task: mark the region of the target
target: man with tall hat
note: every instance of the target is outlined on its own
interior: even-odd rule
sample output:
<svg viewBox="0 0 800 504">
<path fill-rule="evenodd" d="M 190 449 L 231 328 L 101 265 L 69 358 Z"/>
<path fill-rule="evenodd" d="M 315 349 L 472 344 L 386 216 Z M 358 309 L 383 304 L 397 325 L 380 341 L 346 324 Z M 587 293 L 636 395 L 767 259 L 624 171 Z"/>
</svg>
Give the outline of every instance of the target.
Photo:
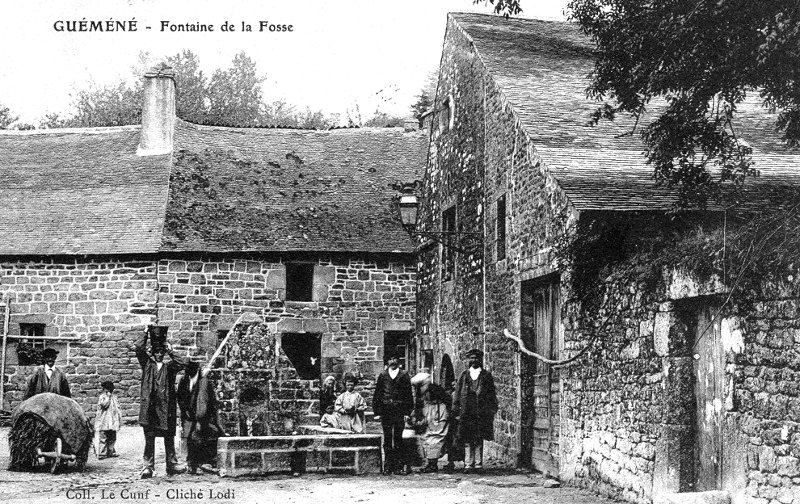
<svg viewBox="0 0 800 504">
<path fill-rule="evenodd" d="M 466 356 L 468 360 L 469 368 L 460 375 L 456 383 L 456 388 L 453 398 L 452 414 L 458 421 L 457 439 L 465 446 L 465 472 L 480 471 L 483 467 L 483 440 L 493 440 L 493 420 L 498 408 L 495 386 L 491 373 L 483 368 L 483 352 L 477 349 L 472 349 L 467 352 Z"/>
<path fill-rule="evenodd" d="M 58 352 L 55 348 L 45 348 L 42 352 L 43 365 L 38 368 L 34 375 L 29 378 L 26 393 L 23 399 L 27 399 L 35 395 L 45 392 L 49 392 L 71 398 L 71 394 L 68 382 L 63 372 L 55 366 L 55 363 Z"/>
<path fill-rule="evenodd" d="M 402 436 L 406 417 L 410 415 L 414 407 L 414 402 L 410 379 L 407 373 L 399 368 L 399 361 L 397 357 L 393 356 L 387 359 L 387 368 L 378 376 L 373 397 L 373 409 L 376 420 L 380 419 L 383 432 L 383 445 L 385 457 L 385 474 L 402 473 L 408 458 L 404 450 Z"/>
<path fill-rule="evenodd" d="M 136 355 L 142 369 L 139 422 L 143 429 L 145 438 L 144 465 L 140 475 L 142 479 L 152 477 L 154 472 L 155 456 L 155 437 L 162 437 L 164 441 L 167 475 L 184 473 L 186 468 L 178 463 L 174 443 L 174 437 L 176 432 L 177 406 L 175 383 L 177 373 L 185 367 L 186 360 L 173 354 L 172 347 L 166 341 L 166 327 L 151 327 L 138 338 L 135 344 Z M 149 336 L 151 349 L 148 354 L 146 346 Z M 164 363 L 164 355 L 169 354 L 170 360 Z"/>
</svg>

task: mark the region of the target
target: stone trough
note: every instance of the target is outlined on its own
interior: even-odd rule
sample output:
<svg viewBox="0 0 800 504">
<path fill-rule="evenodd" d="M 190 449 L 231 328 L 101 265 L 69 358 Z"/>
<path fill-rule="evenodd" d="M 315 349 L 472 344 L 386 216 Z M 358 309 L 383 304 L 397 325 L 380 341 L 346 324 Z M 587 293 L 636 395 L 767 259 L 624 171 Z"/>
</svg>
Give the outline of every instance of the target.
<svg viewBox="0 0 800 504">
<path fill-rule="evenodd" d="M 358 474 L 380 473 L 382 466 L 381 443 L 381 434 L 353 434 L 336 429 L 326 429 L 319 427 L 301 426 L 297 435 L 275 436 L 229 437 L 219 439 L 218 448 L 218 467 L 222 477 L 267 475 L 273 473 L 334 472 Z"/>
</svg>

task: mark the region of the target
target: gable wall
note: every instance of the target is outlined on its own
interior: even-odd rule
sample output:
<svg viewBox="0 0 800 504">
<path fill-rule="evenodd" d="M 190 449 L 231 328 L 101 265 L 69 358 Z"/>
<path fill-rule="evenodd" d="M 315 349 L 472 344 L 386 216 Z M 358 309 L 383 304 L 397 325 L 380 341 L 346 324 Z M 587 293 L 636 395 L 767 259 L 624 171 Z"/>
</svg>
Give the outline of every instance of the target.
<svg viewBox="0 0 800 504">
<path fill-rule="evenodd" d="M 547 173 L 500 90 L 488 74 L 470 42 L 460 28 L 450 21 L 446 35 L 437 91 L 437 116 L 445 96 L 455 96 L 456 112 L 456 130 L 437 135 L 435 131 L 438 120 L 434 116 L 429 161 L 423 184 L 425 198 L 420 220 L 421 230 L 441 231 L 441 211 L 455 200 L 460 220 L 466 215 L 468 219 L 459 230 L 481 232 L 483 245 L 463 236 L 462 242 L 475 244 L 470 254 L 456 254 L 456 279 L 451 282 L 441 281 L 441 246 L 423 247 L 419 262 L 418 326 L 422 341 L 421 348 L 434 348 L 435 374 L 444 353 L 453 359 L 457 375 L 464 370 L 464 353 L 474 346 L 485 351 L 485 366 L 495 377 L 500 408 L 495 418 L 494 442 L 487 444 L 487 454 L 516 464 L 520 449 L 520 358 L 512 344 L 502 335 L 503 329 L 518 331 L 520 311 L 520 279 L 540 277 L 551 272 L 546 248 L 573 217 L 568 201 Z M 506 194 L 507 230 L 506 259 L 496 259 L 496 200 Z"/>
</svg>

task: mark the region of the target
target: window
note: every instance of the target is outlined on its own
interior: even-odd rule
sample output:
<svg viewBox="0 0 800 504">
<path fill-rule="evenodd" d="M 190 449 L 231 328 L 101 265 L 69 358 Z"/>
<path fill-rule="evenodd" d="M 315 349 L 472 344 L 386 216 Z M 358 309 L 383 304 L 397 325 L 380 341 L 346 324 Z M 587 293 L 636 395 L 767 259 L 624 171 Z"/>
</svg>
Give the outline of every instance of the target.
<svg viewBox="0 0 800 504">
<path fill-rule="evenodd" d="M 41 323 L 20 323 L 20 336 L 28 336 L 32 337 L 43 336 L 45 335 L 45 324 Z M 36 340 L 37 344 L 41 342 L 41 347 L 44 348 L 44 340 Z"/>
<path fill-rule="evenodd" d="M 423 367 L 426 372 L 433 374 L 434 369 L 434 351 L 431 349 L 426 349 L 422 351 L 423 361 Z"/>
<path fill-rule="evenodd" d="M 26 336 L 27 338 L 20 339 L 17 346 L 18 361 L 20 366 L 26 366 L 37 365 L 41 363 L 41 353 L 45 346 L 45 340 L 41 339 L 36 339 L 37 336 L 45 336 L 45 323 L 19 323 L 19 330 L 20 336 Z"/>
<path fill-rule="evenodd" d="M 395 357 L 398 359 L 400 367 L 409 371 L 409 364 L 408 360 L 411 356 L 410 347 L 414 346 L 411 343 L 412 333 L 405 331 L 384 331 L 384 359 L 388 361 L 389 358 Z"/>
<path fill-rule="evenodd" d="M 442 276 L 443 280 L 448 281 L 453 279 L 455 271 L 455 250 L 453 247 L 455 244 L 456 216 L 456 210 L 454 205 L 442 212 L 442 240 L 443 244 L 442 249 Z"/>
<path fill-rule="evenodd" d="M 497 200 L 496 211 L 496 260 L 499 261 L 505 259 L 506 255 L 506 198 L 504 194 L 500 199 Z"/>
<path fill-rule="evenodd" d="M 438 116 L 439 124 L 438 129 L 440 134 L 446 132 L 452 129 L 454 125 L 454 101 L 451 95 L 444 100 L 442 108 Z"/>
<path fill-rule="evenodd" d="M 316 380 L 320 379 L 321 367 L 321 334 L 315 333 L 283 333 L 281 339 L 281 348 L 292 364 L 301 380 Z"/>
<path fill-rule="evenodd" d="M 286 264 L 286 301 L 312 301 L 314 270 L 314 264 Z"/>
</svg>

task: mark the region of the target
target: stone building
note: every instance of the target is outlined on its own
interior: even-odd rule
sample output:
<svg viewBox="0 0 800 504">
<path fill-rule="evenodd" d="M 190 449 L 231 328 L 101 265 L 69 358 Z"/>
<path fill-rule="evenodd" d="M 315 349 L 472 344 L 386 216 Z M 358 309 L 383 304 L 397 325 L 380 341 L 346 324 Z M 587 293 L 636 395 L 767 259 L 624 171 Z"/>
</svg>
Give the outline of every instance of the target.
<svg viewBox="0 0 800 504">
<path fill-rule="evenodd" d="M 404 359 L 415 325 L 415 267 L 412 241 L 399 222 L 396 199 L 415 184 L 424 166 L 426 135 L 416 127 L 310 130 L 204 127 L 175 118 L 175 85 L 169 70 L 159 69 L 146 75 L 143 126 L 0 132 L 0 290 L 9 324 L 4 324 L 3 407 L 7 410 L 18 403 L 38 350 L 47 345 L 61 350 L 56 364 L 65 368 L 76 399 L 90 412 L 102 380 L 115 381 L 126 420 L 136 417 L 140 371 L 131 347 L 137 335 L 150 326 L 167 326 L 169 341 L 184 355 L 209 356 L 242 312 L 253 312 L 264 323 L 294 366 L 299 379 L 316 384 L 321 373 L 362 375 L 365 395 L 370 396 L 370 383 L 383 367 L 384 354 L 399 352 Z"/>
<path fill-rule="evenodd" d="M 751 102 L 741 108 L 738 130 L 754 149 L 753 159 L 762 176 L 748 182 L 735 207 L 726 198 L 711 202 L 707 210 L 672 219 L 668 213 L 677 199 L 671 188 L 655 186 L 636 135 L 626 135 L 634 125 L 623 118 L 592 127 L 586 124 L 599 103 L 585 99 L 586 78 L 592 67 L 591 46 L 571 24 L 452 13 L 448 18 L 431 129 L 431 139 L 419 214 L 417 325 L 419 349 L 440 377 L 454 361 L 457 375 L 469 347 L 482 348 L 496 380 L 500 406 L 489 451 L 502 458 L 555 476 L 566 482 L 634 502 L 649 502 L 664 493 L 715 490 L 727 491 L 735 502 L 800 502 L 800 394 L 797 389 L 800 312 L 798 276 L 790 271 L 761 284 L 763 297 L 746 307 L 727 303 L 732 287 L 719 277 L 705 277 L 694 270 L 667 269 L 625 277 L 619 254 L 647 236 L 679 237 L 700 225 L 715 231 L 733 220 L 733 214 L 796 205 L 799 153 L 787 150 L 771 133 L 768 118 Z M 559 251 L 583 230 L 597 233 L 581 253 L 604 273 L 598 309 L 592 311 L 576 263 Z M 576 357 L 569 365 L 553 366 L 521 353 L 504 331 L 521 338 L 528 349 L 555 361 Z"/>
</svg>

